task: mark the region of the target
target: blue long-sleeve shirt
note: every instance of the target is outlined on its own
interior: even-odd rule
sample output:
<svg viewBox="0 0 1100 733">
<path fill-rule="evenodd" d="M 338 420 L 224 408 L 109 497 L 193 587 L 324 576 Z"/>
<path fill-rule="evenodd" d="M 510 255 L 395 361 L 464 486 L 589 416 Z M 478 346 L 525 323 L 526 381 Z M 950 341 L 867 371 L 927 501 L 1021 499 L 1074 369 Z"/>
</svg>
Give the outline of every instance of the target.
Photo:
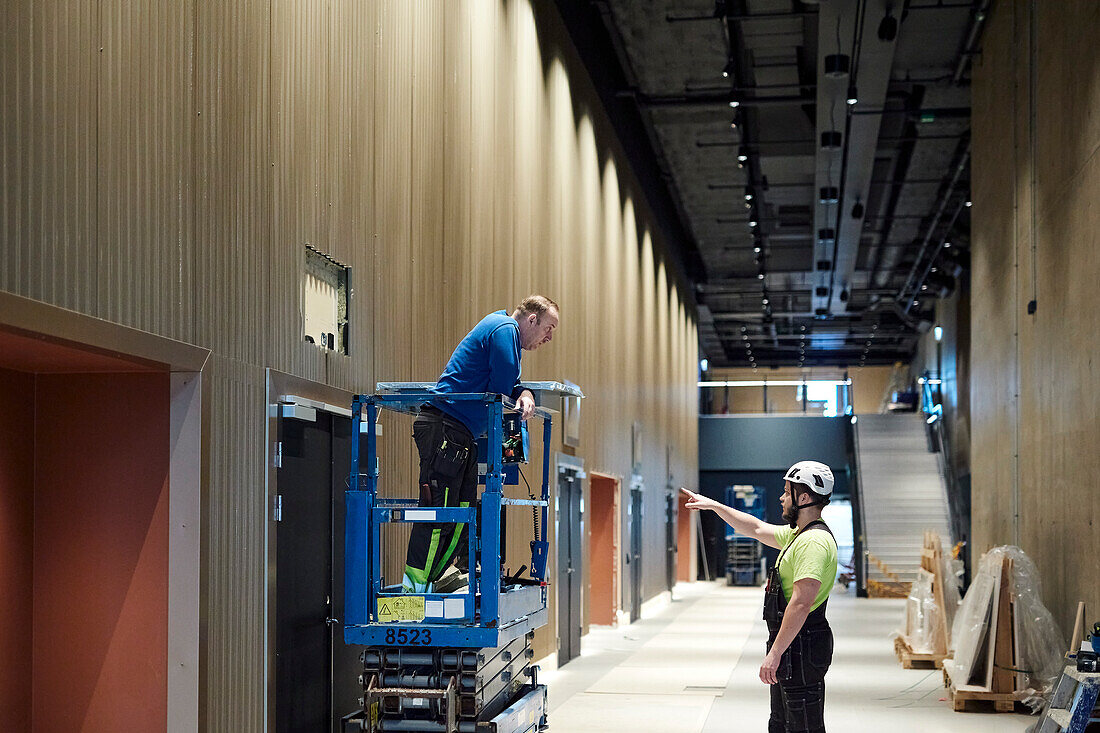
<svg viewBox="0 0 1100 733">
<path fill-rule="evenodd" d="M 519 383 L 520 372 L 521 346 L 518 323 L 506 311 L 502 310 L 486 315 L 457 345 L 435 387 L 434 391 L 438 394 L 492 392 L 517 397 L 522 390 Z M 451 402 L 436 400 L 437 407 L 465 424 L 475 438 L 487 430 L 486 408 L 482 405 L 469 402 Z"/>
</svg>

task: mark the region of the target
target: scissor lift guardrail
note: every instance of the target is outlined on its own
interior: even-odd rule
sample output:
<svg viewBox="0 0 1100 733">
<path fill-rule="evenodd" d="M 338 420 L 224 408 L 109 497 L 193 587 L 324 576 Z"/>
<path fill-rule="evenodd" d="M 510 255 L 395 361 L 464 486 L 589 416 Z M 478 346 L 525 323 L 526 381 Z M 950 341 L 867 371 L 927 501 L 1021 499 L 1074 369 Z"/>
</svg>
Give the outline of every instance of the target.
<svg viewBox="0 0 1100 733">
<path fill-rule="evenodd" d="M 358 434 L 360 420 L 367 419 L 366 470 L 361 472 L 359 444 L 352 442 L 352 489 L 346 493 L 345 643 L 372 646 L 403 644 L 438 647 L 495 647 L 540 626 L 548 621 L 546 575 L 552 412 L 539 406 L 534 413 L 543 423 L 543 476 L 540 499 L 511 499 L 503 495 L 506 473 L 518 475 L 518 468 L 502 464 L 503 417 L 506 410 L 515 410 L 515 403 L 504 395 L 488 393 L 447 394 L 446 401 L 482 403 L 488 412 L 484 486 L 479 507 L 419 507 L 415 499 L 386 499 L 378 497 L 379 479 L 376 426 L 380 409 L 416 415 L 421 405 L 437 397 L 422 384 L 381 383 L 375 395 L 356 395 L 352 404 L 353 435 Z M 471 573 L 466 593 L 429 593 L 410 595 L 388 589 L 382 585 L 381 528 L 386 523 L 468 523 L 468 568 L 477 569 L 476 544 L 480 536 L 481 556 L 480 571 Z M 502 506 L 531 506 L 541 508 L 541 530 L 532 543 L 531 577 L 540 584 L 501 587 L 500 568 Z M 408 620 L 379 621 L 379 610 L 388 603 L 401 605 Z M 519 482 L 511 475 L 508 484 Z"/>
</svg>

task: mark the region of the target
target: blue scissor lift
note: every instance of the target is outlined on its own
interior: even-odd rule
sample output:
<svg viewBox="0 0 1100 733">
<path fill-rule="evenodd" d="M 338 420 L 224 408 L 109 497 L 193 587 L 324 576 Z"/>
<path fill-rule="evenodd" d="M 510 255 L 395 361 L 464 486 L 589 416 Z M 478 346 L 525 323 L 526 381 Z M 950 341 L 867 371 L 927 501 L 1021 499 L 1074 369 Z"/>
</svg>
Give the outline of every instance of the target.
<svg viewBox="0 0 1100 733">
<path fill-rule="evenodd" d="M 429 391 L 434 385 L 418 383 L 378 383 L 375 395 L 356 395 L 352 405 L 353 435 L 359 434 L 360 421 L 367 420 L 365 461 L 353 440 L 350 490 L 346 492 L 345 554 L 345 644 L 363 645 L 362 711 L 345 719 L 345 730 L 462 733 L 528 733 L 546 724 L 546 686 L 538 684 L 531 643 L 534 631 L 548 622 L 546 568 L 552 413 L 546 406 L 536 407 L 535 416 L 542 424 L 543 450 L 541 496 L 533 499 L 505 498 L 502 487 L 519 483 L 519 466 L 503 463 L 504 417 L 516 407 L 510 397 L 489 393 L 447 394 L 446 401 L 481 404 L 488 413 L 488 434 L 479 441 L 478 458 L 485 466 L 480 506 L 444 508 L 419 507 L 415 498 L 393 499 L 378 497 L 379 477 L 376 430 L 379 409 L 414 415 L 437 396 Z M 468 589 L 452 593 L 403 594 L 399 585 L 386 585 L 383 580 L 381 528 L 388 523 L 468 523 Z M 501 546 L 503 511 L 509 506 L 529 506 L 541 516 L 540 528 L 531 544 L 530 578 L 501 583 Z M 538 405 L 554 404 L 561 395 L 583 396 L 575 387 L 553 382 L 523 383 L 535 394 Z"/>
</svg>

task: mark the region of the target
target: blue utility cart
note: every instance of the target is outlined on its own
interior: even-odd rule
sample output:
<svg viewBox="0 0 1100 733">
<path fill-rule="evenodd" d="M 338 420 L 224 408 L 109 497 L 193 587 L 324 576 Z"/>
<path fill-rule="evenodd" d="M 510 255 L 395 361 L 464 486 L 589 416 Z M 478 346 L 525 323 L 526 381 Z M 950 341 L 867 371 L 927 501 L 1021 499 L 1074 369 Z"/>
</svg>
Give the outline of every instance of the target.
<svg viewBox="0 0 1100 733">
<path fill-rule="evenodd" d="M 555 382 L 523 383 L 536 397 L 536 413 L 528 422 L 541 423 L 543 448 L 541 494 L 531 499 L 506 498 L 502 487 L 519 483 L 519 466 L 504 462 L 505 432 L 506 416 L 515 412 L 515 403 L 505 395 L 487 393 L 447 394 L 446 401 L 480 404 L 488 412 L 488 429 L 477 445 L 484 489 L 477 507 L 419 507 L 415 498 L 394 499 L 378 497 L 377 419 L 382 409 L 413 415 L 437 397 L 425 383 L 378 383 L 376 394 L 355 396 L 352 406 L 353 435 L 359 434 L 361 421 L 366 420 L 366 456 L 361 455 L 358 443 L 353 441 L 350 490 L 346 492 L 345 553 L 345 644 L 363 645 L 363 709 L 345 719 L 345 731 L 414 731 L 522 733 L 539 729 L 546 721 L 546 687 L 538 683 L 531 645 L 534 630 L 548 622 L 546 567 L 552 419 L 563 398 L 583 396 L 576 387 Z M 382 527 L 388 523 L 468 523 L 469 586 L 453 593 L 406 594 L 383 581 Z M 536 513 L 536 537 L 531 543 L 530 577 L 501 579 L 503 511 L 520 505 Z M 508 456 L 527 440 L 517 434 L 508 441 Z"/>
<path fill-rule="evenodd" d="M 761 555 L 761 545 L 755 538 L 739 535 L 731 526 L 727 526 L 725 536 L 727 544 L 727 558 L 726 569 L 727 585 L 759 585 L 762 578 Z M 725 504 L 761 519 L 765 519 L 764 488 L 750 485 L 735 485 L 726 488 Z"/>
</svg>

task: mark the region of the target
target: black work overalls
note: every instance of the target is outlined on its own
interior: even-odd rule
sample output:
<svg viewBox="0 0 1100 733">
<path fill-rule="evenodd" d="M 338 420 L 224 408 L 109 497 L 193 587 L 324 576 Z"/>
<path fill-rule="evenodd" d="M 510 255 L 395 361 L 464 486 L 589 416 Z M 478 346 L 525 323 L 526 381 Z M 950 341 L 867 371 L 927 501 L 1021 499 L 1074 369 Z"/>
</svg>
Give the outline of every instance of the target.
<svg viewBox="0 0 1100 733">
<path fill-rule="evenodd" d="M 771 685 L 771 712 L 768 733 L 817 733 L 825 731 L 823 713 L 825 690 L 824 677 L 831 663 L 833 647 L 833 635 L 826 618 L 827 599 L 819 607 L 810 612 L 798 634 L 781 657 L 777 672 L 778 684 Z M 816 520 L 805 526 L 784 549 L 769 573 L 765 594 L 763 618 L 768 625 L 769 635 L 766 649 L 770 651 L 779 631 L 788 602 L 784 595 L 778 569 L 780 562 L 798 537 L 817 526 L 833 535 L 824 521 Z M 832 582 L 829 578 L 821 582 Z"/>
</svg>

